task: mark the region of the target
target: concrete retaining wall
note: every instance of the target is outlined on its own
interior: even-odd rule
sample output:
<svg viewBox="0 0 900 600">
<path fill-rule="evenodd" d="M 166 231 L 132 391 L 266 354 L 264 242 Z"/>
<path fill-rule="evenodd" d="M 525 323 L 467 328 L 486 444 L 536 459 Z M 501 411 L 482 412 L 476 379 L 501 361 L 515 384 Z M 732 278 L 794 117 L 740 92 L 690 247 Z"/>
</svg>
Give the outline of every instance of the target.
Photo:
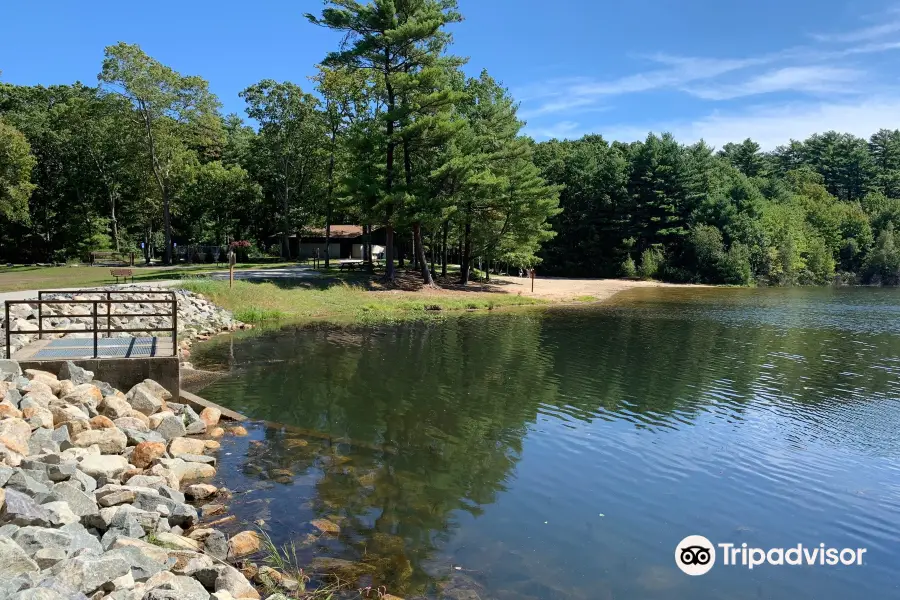
<svg viewBox="0 0 900 600">
<path fill-rule="evenodd" d="M 170 392 L 177 399 L 180 394 L 180 371 L 179 358 L 172 356 L 147 358 L 126 358 L 76 359 L 72 361 L 79 366 L 94 372 L 94 379 L 106 382 L 115 388 L 126 392 L 133 386 L 145 379 L 151 379 L 157 382 Z M 38 360 L 30 359 L 18 361 L 22 369 L 39 369 L 58 374 L 65 360 Z"/>
</svg>

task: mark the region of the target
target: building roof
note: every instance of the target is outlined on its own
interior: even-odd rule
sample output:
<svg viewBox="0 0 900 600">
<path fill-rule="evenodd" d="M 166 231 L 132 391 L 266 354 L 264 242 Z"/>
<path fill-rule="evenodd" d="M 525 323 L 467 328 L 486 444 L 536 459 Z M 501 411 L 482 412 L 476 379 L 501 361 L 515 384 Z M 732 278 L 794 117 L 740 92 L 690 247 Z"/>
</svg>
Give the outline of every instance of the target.
<svg viewBox="0 0 900 600">
<path fill-rule="evenodd" d="M 330 238 L 335 239 L 352 239 L 361 236 L 363 232 L 362 226 L 358 225 L 345 225 L 331 225 L 330 232 Z M 303 237 L 319 237 L 324 238 L 325 234 L 325 227 L 321 228 L 306 228 L 303 232 Z"/>
</svg>

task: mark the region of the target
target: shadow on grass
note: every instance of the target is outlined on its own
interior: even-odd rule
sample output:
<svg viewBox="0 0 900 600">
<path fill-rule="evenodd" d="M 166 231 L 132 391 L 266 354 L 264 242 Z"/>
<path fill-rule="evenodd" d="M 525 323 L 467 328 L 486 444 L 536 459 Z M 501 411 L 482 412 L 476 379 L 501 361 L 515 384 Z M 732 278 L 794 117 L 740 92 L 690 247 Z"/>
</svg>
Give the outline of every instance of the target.
<svg viewBox="0 0 900 600">
<path fill-rule="evenodd" d="M 4 266 L 0 266 L 0 273 L 21 273 L 43 269 L 51 267 L 27 266 L 16 266 L 10 267 Z"/>
<path fill-rule="evenodd" d="M 367 291 L 389 291 L 418 292 L 430 290 L 425 287 L 418 271 L 406 268 L 402 269 L 397 268 L 394 283 L 383 282 L 383 271 L 362 271 L 344 272 L 334 269 L 317 271 L 315 275 L 301 278 L 283 278 L 242 280 L 247 283 L 269 283 L 283 290 L 325 290 L 338 286 L 347 285 Z M 507 293 L 506 288 L 514 284 L 496 279 L 489 282 L 470 282 L 466 285 L 459 284 L 459 274 L 452 274 L 445 278 L 435 277 L 435 282 L 440 290 L 456 292 L 481 293 Z"/>
</svg>

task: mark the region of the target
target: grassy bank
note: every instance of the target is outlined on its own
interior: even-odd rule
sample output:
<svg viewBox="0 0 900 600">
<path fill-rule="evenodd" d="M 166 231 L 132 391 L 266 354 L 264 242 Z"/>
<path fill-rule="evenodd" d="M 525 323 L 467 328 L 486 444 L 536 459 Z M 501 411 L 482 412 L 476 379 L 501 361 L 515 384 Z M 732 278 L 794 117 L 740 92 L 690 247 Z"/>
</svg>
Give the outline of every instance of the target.
<svg viewBox="0 0 900 600">
<path fill-rule="evenodd" d="M 103 286 L 115 283 L 115 278 L 110 275 L 110 269 L 116 267 L 85 266 L 39 267 L 35 266 L 19 266 L 15 267 L 0 267 L 0 292 L 36 289 L 44 289 Z M 174 267 L 153 267 L 137 266 L 133 267 L 135 283 L 152 283 L 159 280 L 179 279 L 187 275 L 194 275 L 217 270 L 227 270 L 227 266 L 206 265 L 189 265 Z M 247 263 L 236 266 L 237 269 L 260 268 L 258 269 L 273 268 L 297 264 L 293 263 L 263 264 Z"/>
<path fill-rule="evenodd" d="M 256 283 L 237 281 L 231 289 L 226 281 L 200 280 L 184 282 L 185 289 L 203 294 L 216 304 L 233 311 L 237 319 L 251 323 L 271 321 L 354 323 L 372 323 L 438 317 L 444 314 L 472 310 L 490 310 L 501 307 L 543 304 L 541 300 L 510 294 L 434 290 L 406 291 L 376 289 L 367 282 L 354 283 L 328 278 Z"/>
</svg>

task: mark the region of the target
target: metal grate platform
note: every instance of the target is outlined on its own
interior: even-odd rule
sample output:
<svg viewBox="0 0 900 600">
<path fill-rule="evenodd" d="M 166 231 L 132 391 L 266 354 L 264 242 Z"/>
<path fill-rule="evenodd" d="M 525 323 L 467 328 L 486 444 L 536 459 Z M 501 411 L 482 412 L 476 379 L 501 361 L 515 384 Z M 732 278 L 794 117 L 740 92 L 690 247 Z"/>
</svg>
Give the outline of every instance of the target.
<svg viewBox="0 0 900 600">
<path fill-rule="evenodd" d="M 98 340 L 98 358 L 113 358 L 152 357 L 157 356 L 158 342 L 156 336 L 131 338 L 103 338 Z M 93 357 L 94 350 L 93 339 L 80 339 L 65 338 L 61 339 L 48 340 L 46 344 L 34 353 L 33 359 L 67 359 Z"/>
<path fill-rule="evenodd" d="M 122 337 L 118 338 L 102 338 L 98 339 L 98 347 L 123 346 L 127 346 L 132 344 L 143 345 L 154 343 L 155 337 Z M 52 340 L 51 344 L 55 348 L 78 346 L 93 346 L 93 337 L 89 338 L 65 338 Z"/>
</svg>

